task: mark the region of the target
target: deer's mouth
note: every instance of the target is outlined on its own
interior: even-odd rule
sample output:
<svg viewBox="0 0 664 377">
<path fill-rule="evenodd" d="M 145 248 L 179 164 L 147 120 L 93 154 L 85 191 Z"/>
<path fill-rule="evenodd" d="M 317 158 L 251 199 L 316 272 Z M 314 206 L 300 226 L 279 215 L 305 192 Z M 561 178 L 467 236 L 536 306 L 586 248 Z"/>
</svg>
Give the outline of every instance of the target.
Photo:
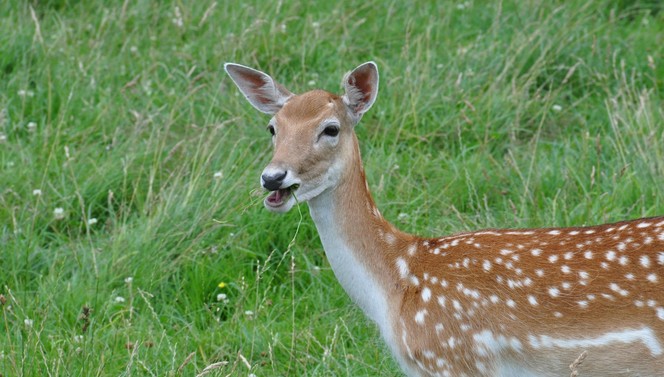
<svg viewBox="0 0 664 377">
<path fill-rule="evenodd" d="M 283 206 L 292 196 L 294 191 L 296 191 L 299 186 L 297 183 L 293 185 L 286 188 L 278 189 L 270 192 L 270 194 L 266 197 L 265 202 L 268 207 L 273 208 L 278 208 Z"/>
</svg>

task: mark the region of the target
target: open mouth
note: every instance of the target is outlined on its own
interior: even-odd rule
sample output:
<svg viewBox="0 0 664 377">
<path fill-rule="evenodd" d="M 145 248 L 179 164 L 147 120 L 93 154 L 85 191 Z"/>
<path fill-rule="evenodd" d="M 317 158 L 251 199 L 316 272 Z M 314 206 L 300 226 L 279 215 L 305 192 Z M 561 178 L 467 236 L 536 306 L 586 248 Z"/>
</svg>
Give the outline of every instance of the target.
<svg viewBox="0 0 664 377">
<path fill-rule="evenodd" d="M 265 200 L 266 204 L 274 208 L 280 207 L 286 203 L 293 193 L 299 186 L 297 183 L 289 187 L 272 191 Z"/>
</svg>

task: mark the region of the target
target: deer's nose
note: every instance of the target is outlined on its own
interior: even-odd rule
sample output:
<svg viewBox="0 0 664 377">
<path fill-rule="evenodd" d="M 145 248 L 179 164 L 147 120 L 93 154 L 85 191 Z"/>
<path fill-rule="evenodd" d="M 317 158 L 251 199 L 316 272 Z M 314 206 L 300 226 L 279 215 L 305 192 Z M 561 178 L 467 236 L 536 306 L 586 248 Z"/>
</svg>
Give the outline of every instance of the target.
<svg viewBox="0 0 664 377">
<path fill-rule="evenodd" d="M 266 172 L 261 175 L 262 184 L 265 189 L 272 191 L 277 190 L 281 188 L 281 186 L 287 175 L 287 171 L 275 171 L 273 172 Z"/>
</svg>

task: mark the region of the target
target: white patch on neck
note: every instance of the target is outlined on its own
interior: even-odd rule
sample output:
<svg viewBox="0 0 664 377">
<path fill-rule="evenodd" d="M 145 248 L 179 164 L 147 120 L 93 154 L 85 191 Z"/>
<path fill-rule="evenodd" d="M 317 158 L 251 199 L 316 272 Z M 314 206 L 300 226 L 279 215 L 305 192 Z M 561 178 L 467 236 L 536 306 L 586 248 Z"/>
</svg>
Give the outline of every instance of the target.
<svg viewBox="0 0 664 377">
<path fill-rule="evenodd" d="M 392 344 L 392 329 L 390 324 L 386 294 L 375 278 L 360 260 L 356 258 L 356 253 L 348 244 L 337 223 L 334 218 L 333 193 L 326 191 L 309 202 L 310 212 L 315 223 L 328 260 L 337 279 L 350 297 L 364 312 L 370 319 L 377 323 L 388 344 Z M 402 267 L 407 269 L 407 265 Z"/>
<path fill-rule="evenodd" d="M 655 334 L 651 328 L 643 327 L 644 328 L 605 333 L 606 334 L 593 338 L 555 338 L 545 335 L 529 335 L 529 342 L 530 346 L 536 349 L 551 348 L 576 348 L 580 349 L 596 347 L 604 347 L 614 343 L 621 343 L 626 344 L 640 342 L 648 348 L 652 356 L 657 356 L 662 355 L 664 351 Z"/>
</svg>

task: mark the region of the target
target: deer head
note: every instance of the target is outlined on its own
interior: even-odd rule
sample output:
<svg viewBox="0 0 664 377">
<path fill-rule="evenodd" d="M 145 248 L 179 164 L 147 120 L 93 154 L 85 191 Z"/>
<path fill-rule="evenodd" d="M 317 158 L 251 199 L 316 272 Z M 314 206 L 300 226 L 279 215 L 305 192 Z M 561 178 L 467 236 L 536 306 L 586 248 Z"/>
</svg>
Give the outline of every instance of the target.
<svg viewBox="0 0 664 377">
<path fill-rule="evenodd" d="M 274 153 L 271 161 L 261 174 L 261 185 L 270 192 L 264 202 L 267 209 L 276 212 L 288 212 L 297 201 L 308 201 L 337 185 L 352 154 L 355 139 L 354 128 L 364 113 L 370 109 L 376 99 L 379 80 L 377 65 L 373 62 L 366 62 L 343 77 L 344 94 L 340 96 L 321 90 L 314 90 L 298 95 L 292 93 L 268 75 L 257 70 L 233 63 L 225 63 L 225 70 L 253 107 L 272 116 L 266 128 L 272 136 Z"/>
</svg>

